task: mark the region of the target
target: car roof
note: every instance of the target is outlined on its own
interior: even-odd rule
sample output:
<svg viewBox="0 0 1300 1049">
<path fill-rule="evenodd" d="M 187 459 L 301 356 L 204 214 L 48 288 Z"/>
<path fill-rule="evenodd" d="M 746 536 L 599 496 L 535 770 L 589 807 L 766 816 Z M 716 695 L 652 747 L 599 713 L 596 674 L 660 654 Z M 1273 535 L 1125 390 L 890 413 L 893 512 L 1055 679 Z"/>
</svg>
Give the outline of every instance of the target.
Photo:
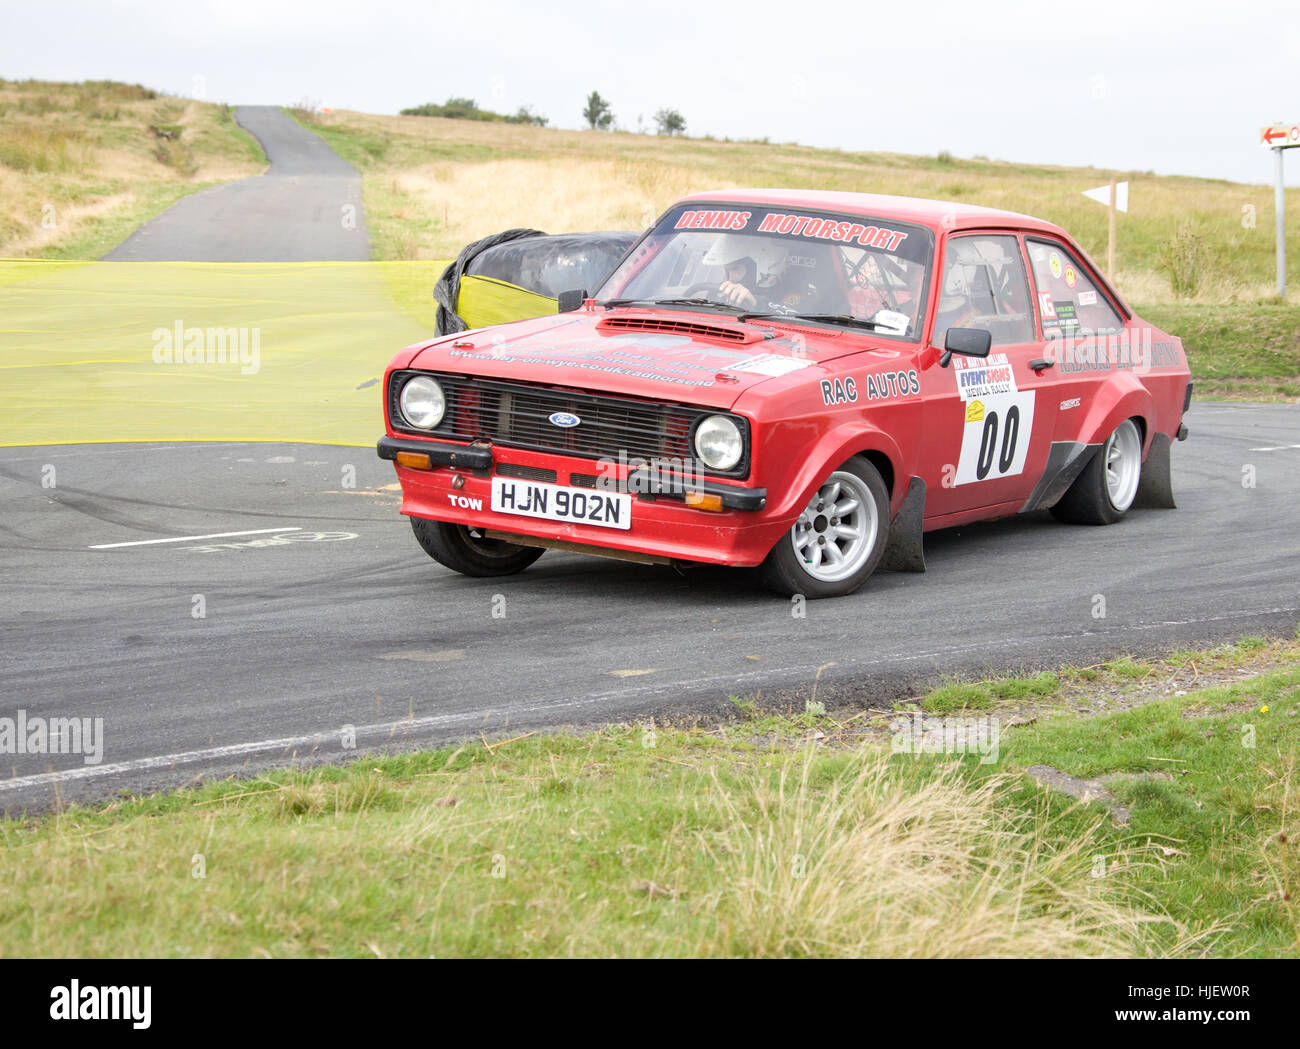
<svg viewBox="0 0 1300 1049">
<path fill-rule="evenodd" d="M 790 208 L 809 208 L 862 214 L 910 222 L 937 228 L 961 229 L 1006 226 L 1049 233 L 1069 238 L 1061 228 L 1049 222 L 1019 213 L 969 204 L 891 195 L 812 190 L 768 189 L 736 189 L 691 195 L 678 202 L 720 202 L 749 203 Z"/>
</svg>

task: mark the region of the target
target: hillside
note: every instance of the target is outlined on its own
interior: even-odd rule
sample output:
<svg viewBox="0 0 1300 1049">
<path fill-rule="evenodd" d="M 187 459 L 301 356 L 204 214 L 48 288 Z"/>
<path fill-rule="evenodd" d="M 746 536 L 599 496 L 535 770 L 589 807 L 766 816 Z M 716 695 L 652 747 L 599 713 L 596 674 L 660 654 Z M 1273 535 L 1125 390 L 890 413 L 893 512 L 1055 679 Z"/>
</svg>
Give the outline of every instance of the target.
<svg viewBox="0 0 1300 1049">
<path fill-rule="evenodd" d="M 1070 231 L 1098 261 L 1106 259 L 1106 209 L 1080 195 L 1114 176 L 1131 181 L 1130 212 L 1120 216 L 1116 284 L 1144 317 L 1185 339 L 1201 395 L 1300 399 L 1300 234 L 1288 240 L 1292 292 L 1285 305 L 1275 299 L 1272 189 L 1214 180 L 1093 169 L 1015 165 L 994 160 L 845 152 L 796 145 L 552 129 L 496 122 L 294 109 L 292 113 L 362 171 L 365 207 L 376 260 L 433 260 L 451 258 L 468 241 L 518 225 L 554 232 L 641 228 L 684 193 L 728 187 L 784 186 L 894 193 L 988 205 L 1048 218 Z M 264 171 L 265 159 L 255 140 L 235 124 L 230 107 L 169 97 L 139 86 L 107 83 L 0 82 L 0 257 L 97 258 L 181 197 L 208 185 Z M 1300 191 L 1287 195 L 1293 230 L 1300 221 Z"/>
<path fill-rule="evenodd" d="M 1185 339 L 1200 395 L 1271 399 L 1300 398 L 1300 235 L 1290 238 L 1291 293 L 1285 305 L 1275 299 L 1272 189 L 1223 181 L 1093 169 L 1017 165 L 991 160 L 835 151 L 794 145 L 562 130 L 430 117 L 390 117 L 346 111 L 318 114 L 293 111 L 364 173 L 364 197 L 376 259 L 446 259 L 478 237 L 520 225 L 552 232 L 642 228 L 683 193 L 729 187 L 810 187 L 918 196 L 998 207 L 1047 218 L 1066 228 L 1103 264 L 1106 256 L 1107 210 L 1081 194 L 1113 177 L 1130 180 L 1130 212 L 1119 217 L 1116 284 L 1143 317 Z M 1300 216 L 1300 192 L 1287 194 L 1291 216 Z"/>
<path fill-rule="evenodd" d="M 1095 258 L 1105 262 L 1107 209 L 1080 195 L 1114 176 L 1130 180 L 1131 211 L 1119 219 L 1118 283 L 1128 298 L 1145 303 L 1176 302 L 1166 261 L 1173 262 L 1196 289 L 1191 301 L 1217 303 L 1271 296 L 1274 289 L 1273 190 L 1223 181 L 1092 169 L 1013 165 L 996 161 L 835 151 L 793 145 L 561 130 L 429 117 L 389 117 L 345 111 L 314 115 L 297 109 L 295 115 L 325 137 L 345 157 L 364 172 L 367 210 L 377 258 L 446 258 L 472 239 L 513 226 L 532 226 L 552 232 L 642 228 L 677 197 L 690 192 L 731 187 L 801 187 L 920 196 L 1004 208 L 1050 219 L 1068 229 Z M 1300 238 L 1292 237 L 1290 267 L 1300 283 Z M 1300 191 L 1289 195 L 1292 216 L 1300 216 Z"/>
<path fill-rule="evenodd" d="M 262 172 L 266 162 L 258 142 L 235 124 L 230 107 L 162 95 L 146 87 L 110 82 L 61 83 L 0 80 L 0 257 L 98 258 L 143 223 L 184 196 L 219 182 Z"/>
</svg>

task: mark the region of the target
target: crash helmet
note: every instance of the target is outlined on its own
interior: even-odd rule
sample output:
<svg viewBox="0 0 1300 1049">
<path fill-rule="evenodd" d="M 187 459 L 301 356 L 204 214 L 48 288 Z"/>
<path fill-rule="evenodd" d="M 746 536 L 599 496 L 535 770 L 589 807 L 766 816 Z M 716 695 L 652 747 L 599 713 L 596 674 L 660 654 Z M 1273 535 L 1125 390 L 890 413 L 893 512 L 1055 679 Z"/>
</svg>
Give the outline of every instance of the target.
<svg viewBox="0 0 1300 1049">
<path fill-rule="evenodd" d="M 945 270 L 938 308 L 940 312 L 947 312 L 963 308 L 968 305 L 968 297 L 971 289 L 970 282 L 970 275 L 974 266 L 982 261 L 978 253 L 968 239 L 950 240 L 948 247 L 949 257 L 945 265 Z"/>
<path fill-rule="evenodd" d="M 702 260 L 707 266 L 726 266 L 746 260 L 752 261 L 756 278 L 759 283 L 768 283 L 784 274 L 788 266 L 787 253 L 783 244 L 774 238 L 742 234 L 728 233 L 721 235 L 714 240 Z"/>
</svg>

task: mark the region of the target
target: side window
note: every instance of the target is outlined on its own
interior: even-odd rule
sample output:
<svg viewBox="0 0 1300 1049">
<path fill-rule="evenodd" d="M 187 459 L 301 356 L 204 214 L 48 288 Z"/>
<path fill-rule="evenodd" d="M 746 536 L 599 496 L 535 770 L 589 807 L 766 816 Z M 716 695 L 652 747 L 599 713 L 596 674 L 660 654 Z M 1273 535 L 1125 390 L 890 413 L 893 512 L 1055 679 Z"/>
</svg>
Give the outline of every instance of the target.
<svg viewBox="0 0 1300 1049">
<path fill-rule="evenodd" d="M 993 346 L 1026 343 L 1034 340 L 1029 290 L 1018 240 L 1011 235 L 971 235 L 951 238 L 947 244 L 933 343 L 941 347 L 948 327 L 984 328 L 991 332 Z"/>
<path fill-rule="evenodd" d="M 1026 239 L 1037 289 L 1044 336 L 1049 339 L 1071 336 L 1083 332 L 1095 334 L 1113 334 L 1123 330 L 1123 320 L 1075 257 L 1058 242 Z"/>
</svg>

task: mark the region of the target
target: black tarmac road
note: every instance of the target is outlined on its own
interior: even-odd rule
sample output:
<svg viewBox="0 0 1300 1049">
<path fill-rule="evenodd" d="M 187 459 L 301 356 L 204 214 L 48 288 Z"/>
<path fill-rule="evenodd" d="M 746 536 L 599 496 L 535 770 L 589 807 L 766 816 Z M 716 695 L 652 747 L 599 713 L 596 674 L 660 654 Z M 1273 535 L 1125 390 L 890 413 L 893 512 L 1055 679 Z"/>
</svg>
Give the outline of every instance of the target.
<svg viewBox="0 0 1300 1049">
<path fill-rule="evenodd" d="M 814 694 L 830 706 L 879 705 L 947 674 L 1033 668 L 1260 634 L 1292 634 L 1300 617 L 1300 407 L 1204 404 L 1189 413 L 1192 439 L 1173 448 L 1178 510 L 1142 510 L 1110 528 L 1066 527 L 1043 513 L 929 535 L 927 574 L 880 574 L 852 598 L 808 603 L 801 618 L 791 602 L 758 591 L 747 573 L 722 569 L 675 571 L 550 552 L 527 572 L 504 580 L 463 579 L 424 557 L 398 510 L 392 468 L 367 449 L 266 444 L 93 446 L 6 449 L 0 453 L 0 651 L 4 651 L 2 718 L 102 719 L 102 754 L 1 754 L 0 806 L 12 811 L 231 774 L 298 760 L 338 760 L 360 751 L 691 712 L 713 715 L 754 691 L 799 705 Z"/>
<path fill-rule="evenodd" d="M 260 140 L 270 164 L 267 173 L 218 186 L 183 199 L 104 257 L 110 261 L 156 261 L 273 262 L 329 260 L 362 261 L 370 258 L 359 174 L 316 135 L 302 128 L 279 107 L 243 106 L 236 109 L 235 120 Z"/>
</svg>

